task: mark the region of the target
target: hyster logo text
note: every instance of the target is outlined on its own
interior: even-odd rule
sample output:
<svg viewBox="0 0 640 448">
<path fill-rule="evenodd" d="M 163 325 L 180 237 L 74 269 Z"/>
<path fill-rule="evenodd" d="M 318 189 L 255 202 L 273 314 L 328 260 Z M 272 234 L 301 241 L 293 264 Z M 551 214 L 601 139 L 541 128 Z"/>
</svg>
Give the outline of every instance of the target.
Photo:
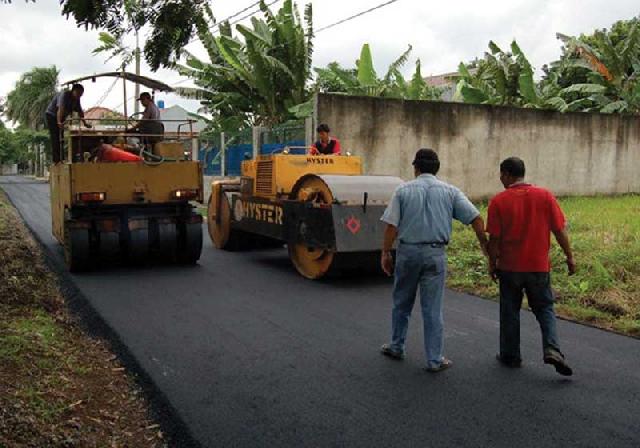
<svg viewBox="0 0 640 448">
<path fill-rule="evenodd" d="M 282 207 L 276 205 L 250 202 L 243 202 L 243 218 L 252 219 L 257 221 L 261 221 L 273 224 L 282 225 L 283 223 L 283 211 Z"/>
<path fill-rule="evenodd" d="M 333 164 L 335 163 L 334 159 L 330 158 L 326 158 L 308 157 L 306 162 L 313 164 L 322 164 L 324 165 L 329 164 Z"/>
</svg>

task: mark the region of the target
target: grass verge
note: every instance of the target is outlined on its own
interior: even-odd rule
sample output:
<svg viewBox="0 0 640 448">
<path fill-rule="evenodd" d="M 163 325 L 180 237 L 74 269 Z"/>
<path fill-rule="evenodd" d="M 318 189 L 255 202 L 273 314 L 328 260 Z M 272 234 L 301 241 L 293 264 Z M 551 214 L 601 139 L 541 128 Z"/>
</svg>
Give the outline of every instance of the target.
<svg viewBox="0 0 640 448">
<path fill-rule="evenodd" d="M 558 315 L 640 338 L 640 194 L 612 197 L 573 197 L 560 199 L 560 204 L 567 217 L 569 233 L 579 271 L 572 277 L 567 276 L 562 252 L 554 240 L 552 247 L 552 286 L 556 295 Z M 451 288 L 484 297 L 496 299 L 498 295 L 497 287 L 487 276 L 487 264 L 479 250 L 472 231 L 456 222 L 449 251 L 449 274 L 448 283 Z M 486 204 L 482 203 L 478 206 L 486 220 Z"/>
<path fill-rule="evenodd" d="M 46 268 L 38 246 L 27 231 L 15 210 L 0 190 L 0 252 L 2 259 L 0 266 L 0 447 L 64 447 L 68 446 L 97 447 L 158 447 L 167 446 L 159 427 L 148 415 L 148 407 L 140 391 L 105 343 L 87 336 L 72 318 L 57 287 L 56 279 Z"/>
</svg>

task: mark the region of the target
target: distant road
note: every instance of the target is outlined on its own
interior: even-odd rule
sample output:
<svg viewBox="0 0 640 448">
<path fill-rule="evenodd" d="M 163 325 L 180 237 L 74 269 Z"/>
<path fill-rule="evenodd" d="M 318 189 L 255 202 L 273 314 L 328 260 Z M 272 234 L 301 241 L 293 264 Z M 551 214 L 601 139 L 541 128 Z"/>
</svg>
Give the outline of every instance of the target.
<svg viewBox="0 0 640 448">
<path fill-rule="evenodd" d="M 498 304 L 450 291 L 445 298 L 446 353 L 454 362 L 453 369 L 434 375 L 423 372 L 421 317 L 416 306 L 409 336 L 408 358 L 403 362 L 390 361 L 378 353 L 379 346 L 388 340 L 390 321 L 390 281 L 380 277 L 313 282 L 301 278 L 290 265 L 285 250 L 227 253 L 213 249 L 207 237 L 199 266 L 112 270 L 72 276 L 72 280 L 128 347 L 133 356 L 170 401 L 195 438 L 208 447 L 640 447 L 640 341 L 567 322 L 559 322 L 561 344 L 576 373 L 569 380 L 556 374 L 553 368 L 542 364 L 538 326 L 530 312 L 524 312 L 522 335 L 525 367 L 512 371 L 498 365 L 494 358 L 498 340 Z M 48 185 L 14 177 L 0 177 L 0 184 L 57 262 L 62 263 L 62 250 L 51 236 Z"/>
</svg>

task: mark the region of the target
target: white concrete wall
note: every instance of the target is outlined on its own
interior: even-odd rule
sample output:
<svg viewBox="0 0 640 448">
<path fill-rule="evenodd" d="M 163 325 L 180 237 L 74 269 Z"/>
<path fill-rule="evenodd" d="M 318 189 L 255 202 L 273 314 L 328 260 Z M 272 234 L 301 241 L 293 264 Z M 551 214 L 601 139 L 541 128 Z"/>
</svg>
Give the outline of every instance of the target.
<svg viewBox="0 0 640 448">
<path fill-rule="evenodd" d="M 17 175 L 18 173 L 18 168 L 17 164 L 3 164 L 1 165 L 0 166 L 0 175 Z"/>
<path fill-rule="evenodd" d="M 416 150 L 422 147 L 434 148 L 440 155 L 441 165 L 439 176 L 464 190 L 470 197 L 478 199 L 489 197 L 502 189 L 499 179 L 499 162 L 508 156 L 519 156 L 526 162 L 528 181 L 548 188 L 558 195 L 584 195 L 640 192 L 640 117 L 581 113 L 564 114 L 548 111 L 424 101 L 410 101 L 337 95 L 318 95 L 316 123 L 328 123 L 334 135 L 340 139 L 343 148 L 363 157 L 366 174 L 394 174 L 408 180 L 414 176 L 411 162 Z"/>
</svg>

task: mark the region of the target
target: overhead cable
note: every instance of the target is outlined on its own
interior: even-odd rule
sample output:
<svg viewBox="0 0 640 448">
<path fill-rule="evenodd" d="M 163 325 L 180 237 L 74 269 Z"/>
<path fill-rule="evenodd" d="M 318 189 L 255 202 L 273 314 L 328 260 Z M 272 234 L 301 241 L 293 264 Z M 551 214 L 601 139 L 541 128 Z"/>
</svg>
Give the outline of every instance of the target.
<svg viewBox="0 0 640 448">
<path fill-rule="evenodd" d="M 386 2 L 346 18 L 331 24 L 323 27 L 315 31 L 316 34 L 326 30 L 344 23 L 376 10 L 396 2 L 399 0 L 391 0 Z"/>
</svg>

